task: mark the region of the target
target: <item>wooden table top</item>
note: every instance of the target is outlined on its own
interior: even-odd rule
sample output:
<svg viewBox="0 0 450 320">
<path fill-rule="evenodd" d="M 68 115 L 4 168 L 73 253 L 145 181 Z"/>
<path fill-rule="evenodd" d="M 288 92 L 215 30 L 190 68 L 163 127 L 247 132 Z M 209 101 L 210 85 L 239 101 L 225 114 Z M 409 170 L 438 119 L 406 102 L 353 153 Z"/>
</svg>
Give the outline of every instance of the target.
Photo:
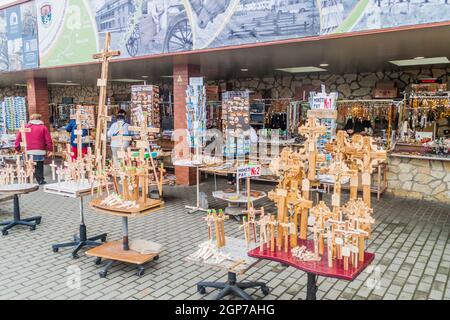
<svg viewBox="0 0 450 320">
<path fill-rule="evenodd" d="M 305 262 L 292 257 L 291 252 L 286 253 L 277 251 L 273 252 L 266 248 L 261 253 L 259 247 L 248 252 L 248 255 L 255 258 L 270 260 L 289 265 L 300 270 L 320 276 L 341 279 L 351 281 L 355 279 L 374 259 L 375 255 L 371 253 L 365 252 L 364 262 L 358 264 L 358 267 L 356 268 L 350 264 L 348 270 L 344 270 L 344 264 L 343 259 L 339 260 L 333 258 L 333 267 L 328 267 L 327 251 L 325 246 L 324 254 L 319 262 L 313 261 Z M 303 240 L 299 239 L 298 245 L 300 246 L 305 245 L 309 251 L 314 251 L 314 240 Z"/>
<path fill-rule="evenodd" d="M 1 185 L 0 188 L 0 193 L 11 194 L 24 194 L 33 192 L 38 190 L 39 186 L 36 184 L 14 184 L 10 185 Z"/>
</svg>

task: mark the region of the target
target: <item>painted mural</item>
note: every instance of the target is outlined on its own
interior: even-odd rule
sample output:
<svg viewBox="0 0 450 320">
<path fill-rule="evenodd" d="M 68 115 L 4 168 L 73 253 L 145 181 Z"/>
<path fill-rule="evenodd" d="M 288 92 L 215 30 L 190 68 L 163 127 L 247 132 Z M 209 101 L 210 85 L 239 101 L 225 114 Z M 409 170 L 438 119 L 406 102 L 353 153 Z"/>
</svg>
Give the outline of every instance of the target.
<svg viewBox="0 0 450 320">
<path fill-rule="evenodd" d="M 122 52 L 121 58 L 182 51 L 314 36 L 335 33 L 341 33 L 444 21 L 450 20 L 450 3 L 446 0 L 35 0 L 38 19 L 40 57 L 42 67 L 79 63 L 92 61 L 92 54 L 101 49 L 106 31 L 112 34 L 112 47 Z"/>
<path fill-rule="evenodd" d="M 0 11 L 0 72 L 16 71 L 38 67 L 39 57 L 36 15 L 35 7 L 33 1 L 20 5 L 9 7 Z"/>
</svg>

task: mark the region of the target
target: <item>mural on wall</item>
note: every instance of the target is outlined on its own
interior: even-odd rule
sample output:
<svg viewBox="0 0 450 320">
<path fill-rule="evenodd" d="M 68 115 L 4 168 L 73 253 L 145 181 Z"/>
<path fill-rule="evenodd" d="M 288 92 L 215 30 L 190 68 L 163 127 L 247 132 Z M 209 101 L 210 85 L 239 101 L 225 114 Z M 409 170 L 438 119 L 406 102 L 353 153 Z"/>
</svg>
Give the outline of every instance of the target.
<svg viewBox="0 0 450 320">
<path fill-rule="evenodd" d="M 243 44 L 348 32 L 444 21 L 450 20 L 450 5 L 447 0 L 35 0 L 38 20 L 41 66 L 44 67 L 92 61 L 92 55 L 102 47 L 105 33 L 110 32 L 112 36 L 112 47 L 122 52 L 121 58 Z"/>
<path fill-rule="evenodd" d="M 39 57 L 36 16 L 36 11 L 33 1 L 20 5 L 9 7 L 0 11 L 0 71 L 16 71 L 38 67 Z"/>
</svg>

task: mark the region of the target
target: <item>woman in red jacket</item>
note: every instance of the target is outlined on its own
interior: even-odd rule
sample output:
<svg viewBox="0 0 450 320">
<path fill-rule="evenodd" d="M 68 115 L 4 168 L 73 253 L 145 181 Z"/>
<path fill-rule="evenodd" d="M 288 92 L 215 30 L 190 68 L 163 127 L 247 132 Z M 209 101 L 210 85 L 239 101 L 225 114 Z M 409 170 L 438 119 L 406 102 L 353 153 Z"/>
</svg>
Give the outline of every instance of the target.
<svg viewBox="0 0 450 320">
<path fill-rule="evenodd" d="M 27 154 L 33 157 L 33 160 L 36 164 L 35 173 L 35 177 L 39 185 L 45 184 L 44 175 L 44 164 L 45 156 L 51 156 L 53 148 L 53 145 L 49 130 L 48 129 L 41 120 L 41 114 L 34 114 L 30 116 L 30 122 L 24 127 L 32 129 L 30 132 L 25 133 L 26 142 L 27 146 Z M 15 146 L 16 151 L 20 151 L 21 147 L 20 147 L 22 136 L 20 131 L 16 137 Z"/>
</svg>

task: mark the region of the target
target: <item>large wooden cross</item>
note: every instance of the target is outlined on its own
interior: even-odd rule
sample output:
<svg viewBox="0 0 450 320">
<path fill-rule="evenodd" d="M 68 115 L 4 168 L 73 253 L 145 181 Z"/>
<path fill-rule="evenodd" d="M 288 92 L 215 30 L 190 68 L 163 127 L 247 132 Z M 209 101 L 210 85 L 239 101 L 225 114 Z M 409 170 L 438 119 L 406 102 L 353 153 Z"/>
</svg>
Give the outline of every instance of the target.
<svg viewBox="0 0 450 320">
<path fill-rule="evenodd" d="M 102 62 L 101 78 L 97 82 L 97 86 L 100 87 L 98 106 L 97 125 L 95 145 L 95 158 L 98 169 L 104 168 L 106 163 L 106 149 L 107 139 L 106 135 L 107 129 L 107 123 L 110 119 L 106 105 L 107 87 L 108 74 L 109 68 L 109 63 L 112 58 L 120 55 L 120 51 L 110 51 L 110 41 L 111 37 L 109 32 L 107 32 L 105 38 L 105 46 L 101 53 L 94 54 L 92 58 Z"/>
<path fill-rule="evenodd" d="M 316 164 L 318 160 L 317 149 L 317 141 L 320 136 L 326 133 L 326 127 L 317 124 L 317 119 L 313 116 L 309 116 L 307 122 L 307 123 L 299 128 L 299 134 L 307 136 L 306 148 L 307 146 L 308 162 L 309 166 L 308 173 L 308 178 L 311 182 L 316 180 Z"/>
</svg>

